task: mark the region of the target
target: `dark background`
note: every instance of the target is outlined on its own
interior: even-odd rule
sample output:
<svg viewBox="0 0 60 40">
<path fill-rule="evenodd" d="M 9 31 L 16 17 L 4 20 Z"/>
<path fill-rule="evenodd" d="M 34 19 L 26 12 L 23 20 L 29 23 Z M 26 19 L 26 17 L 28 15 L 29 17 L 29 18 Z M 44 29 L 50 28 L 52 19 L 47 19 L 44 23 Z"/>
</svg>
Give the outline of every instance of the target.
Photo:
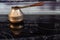
<svg viewBox="0 0 60 40">
<path fill-rule="evenodd" d="M 29 2 L 40 1 L 57 1 L 55 0 L 19 0 L 16 2 L 20 2 L 18 1 L 23 2 Z M 9 1 L 14 2 L 16 0 L 0 0 L 0 2 L 8 2 Z"/>
</svg>

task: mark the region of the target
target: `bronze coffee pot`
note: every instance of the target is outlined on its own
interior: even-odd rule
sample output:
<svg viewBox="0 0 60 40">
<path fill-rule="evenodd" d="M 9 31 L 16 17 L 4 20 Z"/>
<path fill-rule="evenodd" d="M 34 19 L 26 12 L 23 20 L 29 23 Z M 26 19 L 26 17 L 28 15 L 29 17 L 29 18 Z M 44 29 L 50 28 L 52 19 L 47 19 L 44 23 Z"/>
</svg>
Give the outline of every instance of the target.
<svg viewBox="0 0 60 40">
<path fill-rule="evenodd" d="M 16 6 L 11 8 L 11 12 L 8 14 L 8 18 L 10 22 L 14 23 L 19 22 L 23 20 L 23 14 L 21 10 L 21 8 L 24 8 L 37 6 L 41 6 L 45 3 L 42 2 L 38 2 L 40 3 L 36 3 L 28 6 L 19 7 L 21 6 Z"/>
</svg>

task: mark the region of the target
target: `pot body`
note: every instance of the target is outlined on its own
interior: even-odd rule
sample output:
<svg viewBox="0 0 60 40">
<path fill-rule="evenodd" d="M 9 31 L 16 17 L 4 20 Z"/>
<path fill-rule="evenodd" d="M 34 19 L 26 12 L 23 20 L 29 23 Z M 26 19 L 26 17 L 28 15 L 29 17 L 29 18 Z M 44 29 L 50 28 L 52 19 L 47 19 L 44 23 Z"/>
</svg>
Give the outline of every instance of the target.
<svg viewBox="0 0 60 40">
<path fill-rule="evenodd" d="M 8 18 L 11 23 L 15 23 L 19 22 L 23 20 L 23 14 L 19 7 L 13 7 L 11 10 L 10 14 L 9 12 Z"/>
</svg>

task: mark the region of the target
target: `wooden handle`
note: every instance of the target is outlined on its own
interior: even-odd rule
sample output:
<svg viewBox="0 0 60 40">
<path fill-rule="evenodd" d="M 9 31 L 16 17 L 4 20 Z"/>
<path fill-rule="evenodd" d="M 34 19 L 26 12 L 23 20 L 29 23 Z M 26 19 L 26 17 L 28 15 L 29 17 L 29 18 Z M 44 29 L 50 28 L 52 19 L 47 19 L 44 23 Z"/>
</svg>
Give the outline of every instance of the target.
<svg viewBox="0 0 60 40">
<path fill-rule="evenodd" d="M 29 7 L 40 6 L 44 5 L 44 2 L 40 2 L 27 6 L 19 7 L 21 8 L 25 8 Z"/>
<path fill-rule="evenodd" d="M 45 3 L 41 2 L 36 3 L 29 6 L 41 6 Z"/>
</svg>

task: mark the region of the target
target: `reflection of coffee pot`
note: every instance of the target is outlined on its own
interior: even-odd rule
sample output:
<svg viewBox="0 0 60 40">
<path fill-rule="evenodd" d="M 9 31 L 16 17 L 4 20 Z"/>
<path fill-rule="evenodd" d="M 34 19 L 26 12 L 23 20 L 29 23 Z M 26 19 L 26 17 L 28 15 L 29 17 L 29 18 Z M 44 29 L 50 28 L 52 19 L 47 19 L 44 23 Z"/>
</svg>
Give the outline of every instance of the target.
<svg viewBox="0 0 60 40">
<path fill-rule="evenodd" d="M 21 33 L 23 26 L 23 14 L 21 10 L 19 9 L 24 8 L 36 6 L 40 6 L 43 5 L 43 2 L 40 2 L 32 5 L 20 7 L 18 6 L 12 7 L 11 11 L 8 16 L 8 20 L 9 20 L 11 24 L 10 23 L 10 28 L 12 32 L 16 35 L 19 35 Z"/>
<path fill-rule="evenodd" d="M 10 28 L 12 32 L 14 35 L 18 35 L 22 32 L 23 28 L 23 25 L 16 25 L 10 24 Z"/>
</svg>

